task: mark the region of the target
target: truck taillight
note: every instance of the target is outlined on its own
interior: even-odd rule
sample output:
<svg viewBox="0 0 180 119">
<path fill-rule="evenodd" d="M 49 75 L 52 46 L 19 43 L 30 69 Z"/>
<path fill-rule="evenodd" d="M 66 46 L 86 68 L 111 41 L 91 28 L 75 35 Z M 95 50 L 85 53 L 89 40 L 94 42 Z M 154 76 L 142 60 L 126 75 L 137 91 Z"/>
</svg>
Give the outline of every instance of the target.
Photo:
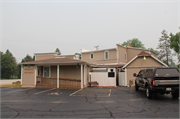
<svg viewBox="0 0 180 119">
<path fill-rule="evenodd" d="M 151 84 L 154 88 L 155 84 L 154 82 L 155 80 L 155 79 L 151 79 Z"/>
</svg>

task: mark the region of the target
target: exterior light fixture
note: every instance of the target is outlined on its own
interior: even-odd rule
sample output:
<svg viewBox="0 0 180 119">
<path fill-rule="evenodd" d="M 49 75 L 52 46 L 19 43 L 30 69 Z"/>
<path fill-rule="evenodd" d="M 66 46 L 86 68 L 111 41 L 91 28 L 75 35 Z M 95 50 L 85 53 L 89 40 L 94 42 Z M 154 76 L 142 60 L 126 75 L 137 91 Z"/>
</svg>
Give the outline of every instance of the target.
<svg viewBox="0 0 180 119">
<path fill-rule="evenodd" d="M 146 60 L 146 57 L 144 56 L 143 60 Z"/>
</svg>

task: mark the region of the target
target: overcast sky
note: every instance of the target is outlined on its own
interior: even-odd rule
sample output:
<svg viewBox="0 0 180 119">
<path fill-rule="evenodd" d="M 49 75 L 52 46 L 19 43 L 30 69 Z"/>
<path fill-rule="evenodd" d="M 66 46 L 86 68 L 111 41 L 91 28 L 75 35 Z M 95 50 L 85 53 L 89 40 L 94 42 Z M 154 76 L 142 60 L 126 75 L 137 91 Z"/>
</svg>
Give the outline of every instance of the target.
<svg viewBox="0 0 180 119">
<path fill-rule="evenodd" d="M 161 36 L 161 33 L 163 29 L 174 34 L 179 31 L 180 0 L 142 0 L 144 1 L 132 0 L 129 1 L 123 0 L 56 0 L 22 0 L 1 0 L 1 31 L 1 51 L 5 52 L 8 48 L 17 60 L 19 62 L 28 54 L 32 56 L 36 53 L 41 52 L 54 52 L 56 48 L 59 48 L 62 54 L 73 54 L 80 51 L 82 49 L 94 50 L 94 46 L 99 45 L 99 49 L 115 48 L 117 43 L 123 43 L 123 42 L 133 38 L 138 38 L 144 44 L 146 48 L 152 48 L 156 49 L 158 45 L 158 41 Z"/>
</svg>

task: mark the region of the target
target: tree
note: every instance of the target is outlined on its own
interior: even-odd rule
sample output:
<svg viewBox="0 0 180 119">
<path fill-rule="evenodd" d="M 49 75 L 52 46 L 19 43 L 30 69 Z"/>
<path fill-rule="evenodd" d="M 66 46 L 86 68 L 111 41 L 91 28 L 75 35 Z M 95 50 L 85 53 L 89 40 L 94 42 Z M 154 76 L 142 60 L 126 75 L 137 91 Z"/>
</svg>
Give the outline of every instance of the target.
<svg viewBox="0 0 180 119">
<path fill-rule="evenodd" d="M 166 30 L 164 30 L 161 32 L 162 34 L 161 38 L 159 38 L 159 43 L 157 49 L 160 49 L 159 54 L 159 59 L 161 60 L 165 63 L 170 66 L 170 65 L 172 61 L 172 55 L 171 57 L 172 53 L 171 55 L 170 44 L 170 40 L 168 35 L 167 34 Z"/>
<path fill-rule="evenodd" d="M 145 44 L 141 44 L 143 43 L 139 40 L 137 39 L 139 38 L 134 38 L 131 40 L 127 40 L 127 42 L 123 42 L 122 46 L 132 45 L 130 46 L 132 47 L 145 48 L 144 45 Z"/>
<path fill-rule="evenodd" d="M 57 55 L 61 55 L 61 53 L 59 49 L 60 48 L 56 48 L 55 52 L 57 52 Z"/>
<path fill-rule="evenodd" d="M 75 55 L 79 55 L 79 59 L 81 59 L 81 54 L 79 53 L 75 53 Z"/>
<path fill-rule="evenodd" d="M 17 65 L 15 57 L 14 58 L 12 54 L 8 49 L 4 55 L 1 51 L 1 78 L 10 79 L 10 78 L 14 78 L 15 75 L 16 77 L 17 71 Z"/>
<path fill-rule="evenodd" d="M 33 61 L 35 61 L 35 54 L 33 57 Z"/>
<path fill-rule="evenodd" d="M 21 62 L 25 62 L 34 61 L 32 57 L 31 56 L 27 54 L 25 58 L 23 58 Z"/>
<path fill-rule="evenodd" d="M 160 53 L 158 51 L 152 48 L 149 48 L 150 50 L 154 52 L 158 55 Z"/>
<path fill-rule="evenodd" d="M 174 50 L 175 51 L 178 58 L 178 62 L 180 62 L 180 57 L 179 50 L 180 42 L 179 41 L 180 37 L 179 33 L 180 34 L 180 32 L 178 33 L 175 34 L 177 35 L 175 35 L 171 33 L 170 34 L 170 48 Z"/>
</svg>

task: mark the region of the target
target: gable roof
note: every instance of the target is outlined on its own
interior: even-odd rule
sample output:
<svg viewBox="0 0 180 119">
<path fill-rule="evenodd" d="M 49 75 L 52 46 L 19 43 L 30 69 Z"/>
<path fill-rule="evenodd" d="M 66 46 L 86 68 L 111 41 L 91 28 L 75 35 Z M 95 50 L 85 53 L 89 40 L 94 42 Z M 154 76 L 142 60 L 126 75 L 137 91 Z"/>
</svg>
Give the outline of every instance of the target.
<svg viewBox="0 0 180 119">
<path fill-rule="evenodd" d="M 148 53 L 142 51 L 141 53 L 140 53 L 131 60 L 125 65 L 122 67 L 124 69 L 125 68 L 139 57 L 142 56 L 147 56 L 151 57 L 158 62 L 163 65 L 167 67 L 169 66 L 167 65 L 157 58 L 152 55 L 151 55 Z"/>
<path fill-rule="evenodd" d="M 150 56 L 150 54 L 143 51 L 142 52 L 137 55 L 139 56 Z"/>
<path fill-rule="evenodd" d="M 48 64 L 61 63 L 83 63 L 90 64 L 86 62 L 85 61 L 73 59 L 67 58 L 51 58 L 53 59 L 48 59 L 35 61 L 25 62 L 19 63 L 22 64 Z"/>
<path fill-rule="evenodd" d="M 119 44 L 115 44 L 117 45 L 124 48 L 131 49 L 136 49 L 140 50 L 149 51 L 157 55 L 157 53 L 151 50 L 147 49 L 140 48 L 136 47 L 131 47 L 123 46 Z"/>
</svg>

